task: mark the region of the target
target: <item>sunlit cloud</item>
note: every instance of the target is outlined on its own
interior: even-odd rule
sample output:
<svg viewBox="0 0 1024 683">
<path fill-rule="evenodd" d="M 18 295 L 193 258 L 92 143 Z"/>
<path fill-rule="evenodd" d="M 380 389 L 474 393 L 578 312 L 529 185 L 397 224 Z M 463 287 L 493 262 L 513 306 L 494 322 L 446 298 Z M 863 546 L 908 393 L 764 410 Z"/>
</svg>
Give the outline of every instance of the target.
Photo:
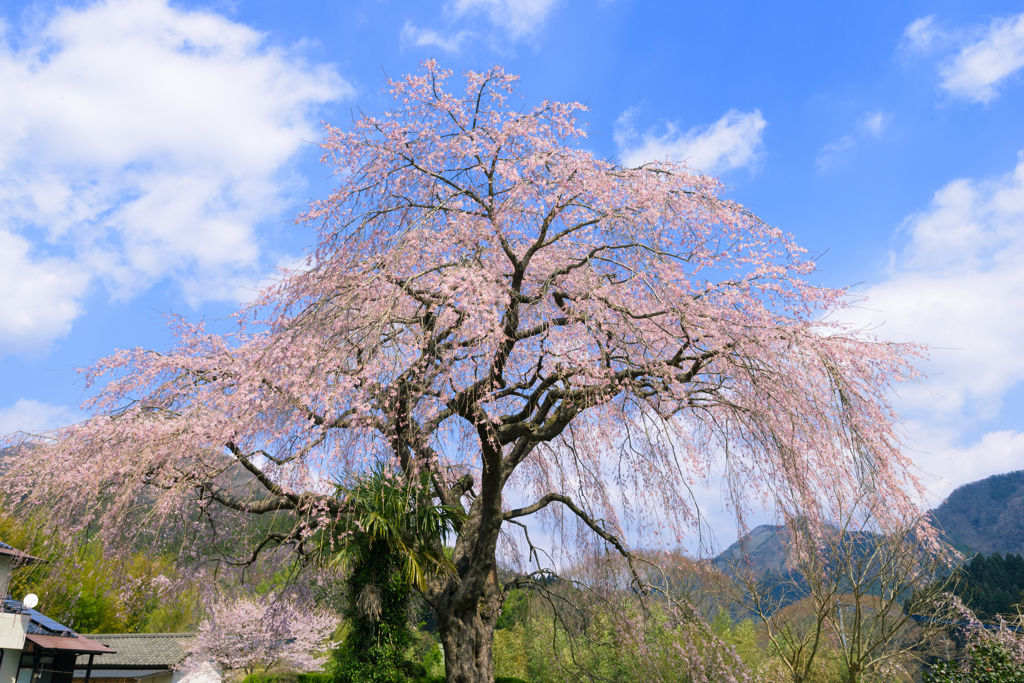
<svg viewBox="0 0 1024 683">
<path fill-rule="evenodd" d="M 407 21 L 403 26 L 400 37 L 403 44 L 419 47 L 436 47 L 444 51 L 453 53 L 458 52 L 463 41 L 472 35 L 469 31 L 464 30 L 449 36 L 445 36 L 434 30 L 418 28 L 411 22 Z"/>
<path fill-rule="evenodd" d="M 0 307 L 0 354 L 42 345 L 68 332 L 88 291 L 100 285 L 116 298 L 131 298 L 163 279 L 172 279 L 190 302 L 238 298 L 238 284 L 261 279 L 265 263 L 256 226 L 295 202 L 294 192 L 302 186 L 289 165 L 306 141 L 319 137 L 315 107 L 354 92 L 331 66 L 307 64 L 300 54 L 267 45 L 261 33 L 211 12 L 178 10 L 162 0 L 108 0 L 85 6 L 60 9 L 46 21 L 26 28 L 27 38 L 16 48 L 0 40 L 0 217 L 0 238 L 8 248 L 0 250 Z"/>
<path fill-rule="evenodd" d="M 999 88 L 1024 67 L 1024 13 L 995 19 L 988 26 L 978 27 L 941 28 L 933 15 L 917 19 L 906 27 L 899 49 L 905 55 L 947 54 L 939 63 L 940 86 L 953 97 L 973 102 L 988 103 L 999 97 Z"/>
<path fill-rule="evenodd" d="M 457 17 L 476 14 L 485 14 L 492 24 L 504 30 L 513 41 L 533 35 L 542 29 L 551 12 L 559 0 L 452 0 L 448 6 Z"/>
<path fill-rule="evenodd" d="M 976 444 L 960 444 L 960 435 L 999 415 L 1005 395 L 1024 378 L 1024 238 L 1024 152 L 1013 172 L 994 179 L 954 179 L 936 192 L 928 208 L 908 218 L 903 229 L 909 241 L 893 258 L 886 277 L 863 291 L 868 301 L 849 314 L 856 325 L 871 328 L 892 341 L 915 341 L 930 345 L 930 360 L 922 367 L 931 375 L 923 384 L 903 387 L 898 401 L 901 411 L 911 416 L 910 433 L 923 467 L 944 479 L 939 491 L 993 474 L 1020 468 L 1024 462 L 1024 437 L 1014 431 L 989 432 Z"/>
<path fill-rule="evenodd" d="M 744 112 L 732 109 L 712 125 L 691 128 L 684 131 L 671 122 L 665 124 L 665 132 L 659 135 L 650 130 L 643 133 L 636 132 L 634 121 L 639 110 L 632 108 L 621 114 L 615 124 L 614 139 L 619 148 L 619 156 L 624 166 L 631 167 L 655 160 L 669 160 L 685 162 L 688 166 L 703 173 L 714 174 L 734 169 L 755 167 L 761 157 L 763 132 L 767 123 L 759 110 Z"/>
</svg>

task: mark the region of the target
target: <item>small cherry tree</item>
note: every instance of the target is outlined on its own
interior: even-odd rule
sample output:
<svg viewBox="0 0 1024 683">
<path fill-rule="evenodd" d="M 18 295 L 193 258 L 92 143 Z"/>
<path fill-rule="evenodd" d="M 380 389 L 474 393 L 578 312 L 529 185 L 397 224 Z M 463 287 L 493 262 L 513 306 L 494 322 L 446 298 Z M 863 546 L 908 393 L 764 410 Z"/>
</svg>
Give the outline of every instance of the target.
<svg viewBox="0 0 1024 683">
<path fill-rule="evenodd" d="M 330 639 L 338 624 L 337 616 L 324 609 L 311 608 L 302 604 L 294 598 L 265 596 L 223 599 L 209 606 L 209 617 L 199 625 L 195 639 L 188 644 L 190 666 L 199 667 L 211 663 L 226 671 L 240 671 L 247 675 L 279 666 L 286 666 L 302 671 L 320 670 L 331 647 Z"/>
<path fill-rule="evenodd" d="M 721 183 L 667 160 L 629 169 L 579 148 L 578 104 L 546 102 L 530 109 L 509 103 L 516 79 L 499 68 L 467 75 L 463 94 L 447 90 L 448 73 L 427 61 L 421 73 L 388 83 L 397 105 L 383 115 L 359 115 L 347 130 L 330 127 L 322 146 L 340 184 L 330 196 L 313 204 L 300 220 L 317 231 L 305 268 L 285 273 L 242 313 L 232 334 L 211 334 L 200 324 L 176 322 L 176 344 L 166 351 L 122 350 L 87 371 L 97 391 L 87 406 L 94 416 L 9 459 L 4 488 L 24 504 L 45 503 L 54 514 L 115 543 L 164 521 L 181 525 L 174 538 L 202 538 L 248 562 L 262 550 L 285 545 L 301 555 L 320 545 L 321 532 L 346 517 L 346 502 L 332 498 L 332 483 L 383 462 L 412 478 L 428 472 L 434 504 L 462 508 L 451 559 L 457 572 L 429 578 L 422 593 L 437 614 L 450 682 L 466 683 L 493 679 L 492 639 L 504 592 L 496 575 L 499 541 L 507 560 L 527 577 L 541 557 L 529 543 L 522 520 L 534 514 L 550 527 L 562 564 L 607 547 L 634 563 L 627 542 L 673 541 L 692 533 L 700 520 L 688 492 L 697 480 L 722 480 L 740 516 L 748 500 L 765 502 L 818 524 L 836 499 L 862 494 L 884 502 L 878 524 L 897 526 L 914 512 L 914 484 L 887 397 L 893 383 L 911 379 L 917 347 L 888 343 L 828 321 L 847 294 L 808 281 L 815 265 L 790 238 L 723 196 Z M 255 538 L 245 521 L 274 517 Z M 138 525 L 140 507 L 154 516 L 151 524 Z M 636 590 L 645 592 L 640 573 L 633 572 Z"/>
</svg>

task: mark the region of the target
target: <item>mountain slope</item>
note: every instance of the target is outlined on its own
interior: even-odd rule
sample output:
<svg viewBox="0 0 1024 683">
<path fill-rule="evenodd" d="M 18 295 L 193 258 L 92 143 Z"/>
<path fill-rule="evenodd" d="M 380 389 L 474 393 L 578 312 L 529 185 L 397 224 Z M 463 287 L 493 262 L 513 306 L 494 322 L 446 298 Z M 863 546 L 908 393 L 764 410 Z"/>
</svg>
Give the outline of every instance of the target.
<svg viewBox="0 0 1024 683">
<path fill-rule="evenodd" d="M 942 504 L 931 511 L 932 518 L 944 532 L 949 542 L 959 549 L 970 554 L 979 553 L 1024 554 L 1024 470 L 993 476 L 958 487 Z M 714 561 L 721 566 L 738 561 L 746 554 L 745 561 L 755 570 L 778 571 L 788 567 L 785 526 L 761 524 L 720 554 Z"/>
<path fill-rule="evenodd" d="M 736 565 L 740 565 L 756 573 L 771 572 L 779 573 L 788 567 L 788 533 L 785 526 L 764 524 L 754 528 L 727 548 L 714 559 L 715 564 L 724 569 Z"/>
<path fill-rule="evenodd" d="M 1024 553 L 1024 470 L 994 476 L 964 485 L 954 490 L 946 500 L 931 512 L 934 520 L 944 532 L 951 543 L 959 549 L 972 553 Z"/>
</svg>

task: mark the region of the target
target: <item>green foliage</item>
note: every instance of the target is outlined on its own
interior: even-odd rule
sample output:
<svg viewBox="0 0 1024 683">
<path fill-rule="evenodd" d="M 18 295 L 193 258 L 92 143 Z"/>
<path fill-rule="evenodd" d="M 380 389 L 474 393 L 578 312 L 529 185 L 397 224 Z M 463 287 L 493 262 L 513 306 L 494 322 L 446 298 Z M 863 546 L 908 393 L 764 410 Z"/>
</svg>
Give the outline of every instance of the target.
<svg viewBox="0 0 1024 683">
<path fill-rule="evenodd" d="M 512 589 L 506 598 L 502 606 L 501 611 L 495 627 L 498 630 L 511 628 L 518 624 L 525 623 L 529 616 L 529 606 L 530 602 L 528 593 L 520 589 Z"/>
<path fill-rule="evenodd" d="M 45 564 L 29 565 L 15 570 L 9 590 L 12 595 L 21 596 L 31 592 L 41 596 L 40 609 L 49 616 L 81 633 L 183 632 L 194 628 L 202 615 L 198 592 L 193 589 L 167 591 L 165 578 L 174 576 L 177 571 L 173 558 L 137 552 L 125 559 L 114 559 L 105 555 L 99 543 L 66 544 L 45 533 L 47 523 L 44 517 L 16 515 L 0 510 L 0 537 L 12 546 L 48 560 Z"/>
<path fill-rule="evenodd" d="M 495 673 L 496 677 L 511 677 L 526 678 L 529 674 L 530 644 L 529 640 L 531 635 L 524 623 L 520 623 L 510 628 L 496 630 L 494 635 L 493 652 Z"/>
<path fill-rule="evenodd" d="M 410 482 L 404 476 L 392 473 L 383 464 L 365 477 L 338 486 L 336 495 L 351 505 L 351 514 L 333 528 L 332 543 L 339 548 L 328 561 L 332 566 L 343 568 L 368 562 L 376 547 L 382 547 L 397 558 L 402 581 L 425 591 L 427 575 L 455 576 L 455 569 L 445 552 L 443 541 L 458 519 L 465 514 L 460 508 L 431 504 L 429 473 L 424 471 L 418 481 Z"/>
<path fill-rule="evenodd" d="M 445 671 L 444 656 L 443 652 L 434 633 L 425 630 L 422 623 L 421 628 L 415 634 L 413 644 L 406 653 L 406 659 L 421 663 L 426 671 L 426 676 L 444 676 Z"/>
<path fill-rule="evenodd" d="M 964 664 L 948 661 L 941 661 L 932 666 L 930 671 L 924 673 L 922 679 L 924 683 L 1024 683 L 1024 671 L 1019 664 L 1015 663 L 1005 650 L 993 644 L 979 644 L 969 648 Z"/>
<path fill-rule="evenodd" d="M 325 672 L 303 673 L 267 672 L 249 674 L 243 679 L 242 683 L 335 683 L 335 678 L 334 674 Z"/>
<path fill-rule="evenodd" d="M 711 624 L 713 632 L 727 644 L 734 648 L 737 654 L 746 666 L 752 671 L 757 671 L 765 664 L 767 657 L 757 642 L 756 630 L 753 620 L 748 618 L 737 622 L 733 621 L 727 610 L 721 609 L 716 615 Z"/>
<path fill-rule="evenodd" d="M 981 620 L 991 620 L 997 615 L 1010 615 L 1015 613 L 1014 607 L 1021 601 L 1024 584 L 1024 558 L 1020 555 L 1007 554 L 1004 559 L 998 552 L 986 557 L 979 553 L 966 565 L 957 571 L 958 579 L 955 591 Z"/>
<path fill-rule="evenodd" d="M 377 544 L 372 551 L 363 555 L 359 564 L 354 565 L 347 581 L 348 603 L 346 607 L 349 629 L 342 646 L 334 652 L 334 670 L 340 683 L 404 683 L 416 679 L 403 667 L 405 651 L 413 644 L 413 635 L 407 621 L 410 588 L 396 568 L 398 560 L 381 544 Z"/>
<path fill-rule="evenodd" d="M 332 674 L 324 672 L 318 672 L 314 673 L 301 673 L 296 676 L 297 683 L 334 683 L 334 677 Z"/>
<path fill-rule="evenodd" d="M 412 587 L 426 588 L 426 577 L 433 575 L 454 575 L 455 569 L 445 551 L 442 541 L 463 511 L 430 503 L 428 473 L 413 483 L 381 466 L 363 478 L 338 487 L 337 495 L 350 505 L 350 515 L 332 530 L 332 547 L 337 549 L 328 561 L 332 566 L 348 568 L 346 616 L 350 627 L 341 647 L 334 654 L 334 671 L 340 683 L 409 683 L 429 675 L 426 667 L 404 657 L 417 641 L 408 625 Z"/>
</svg>

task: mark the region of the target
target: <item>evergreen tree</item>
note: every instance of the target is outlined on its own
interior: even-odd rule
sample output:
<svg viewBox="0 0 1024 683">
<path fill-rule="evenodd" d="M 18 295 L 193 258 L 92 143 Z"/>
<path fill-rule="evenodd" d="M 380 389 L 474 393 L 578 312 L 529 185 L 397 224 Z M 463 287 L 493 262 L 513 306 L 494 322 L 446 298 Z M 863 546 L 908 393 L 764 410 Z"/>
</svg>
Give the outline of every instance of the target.
<svg viewBox="0 0 1024 683">
<path fill-rule="evenodd" d="M 987 557 L 978 552 L 965 566 L 959 570 L 958 586 L 955 591 L 974 612 L 983 620 L 992 620 L 998 615 L 1012 615 L 1022 599 L 1022 587 L 1024 587 L 1024 559 L 1019 555 L 1006 554 L 1005 558 L 997 552 Z"/>
</svg>

